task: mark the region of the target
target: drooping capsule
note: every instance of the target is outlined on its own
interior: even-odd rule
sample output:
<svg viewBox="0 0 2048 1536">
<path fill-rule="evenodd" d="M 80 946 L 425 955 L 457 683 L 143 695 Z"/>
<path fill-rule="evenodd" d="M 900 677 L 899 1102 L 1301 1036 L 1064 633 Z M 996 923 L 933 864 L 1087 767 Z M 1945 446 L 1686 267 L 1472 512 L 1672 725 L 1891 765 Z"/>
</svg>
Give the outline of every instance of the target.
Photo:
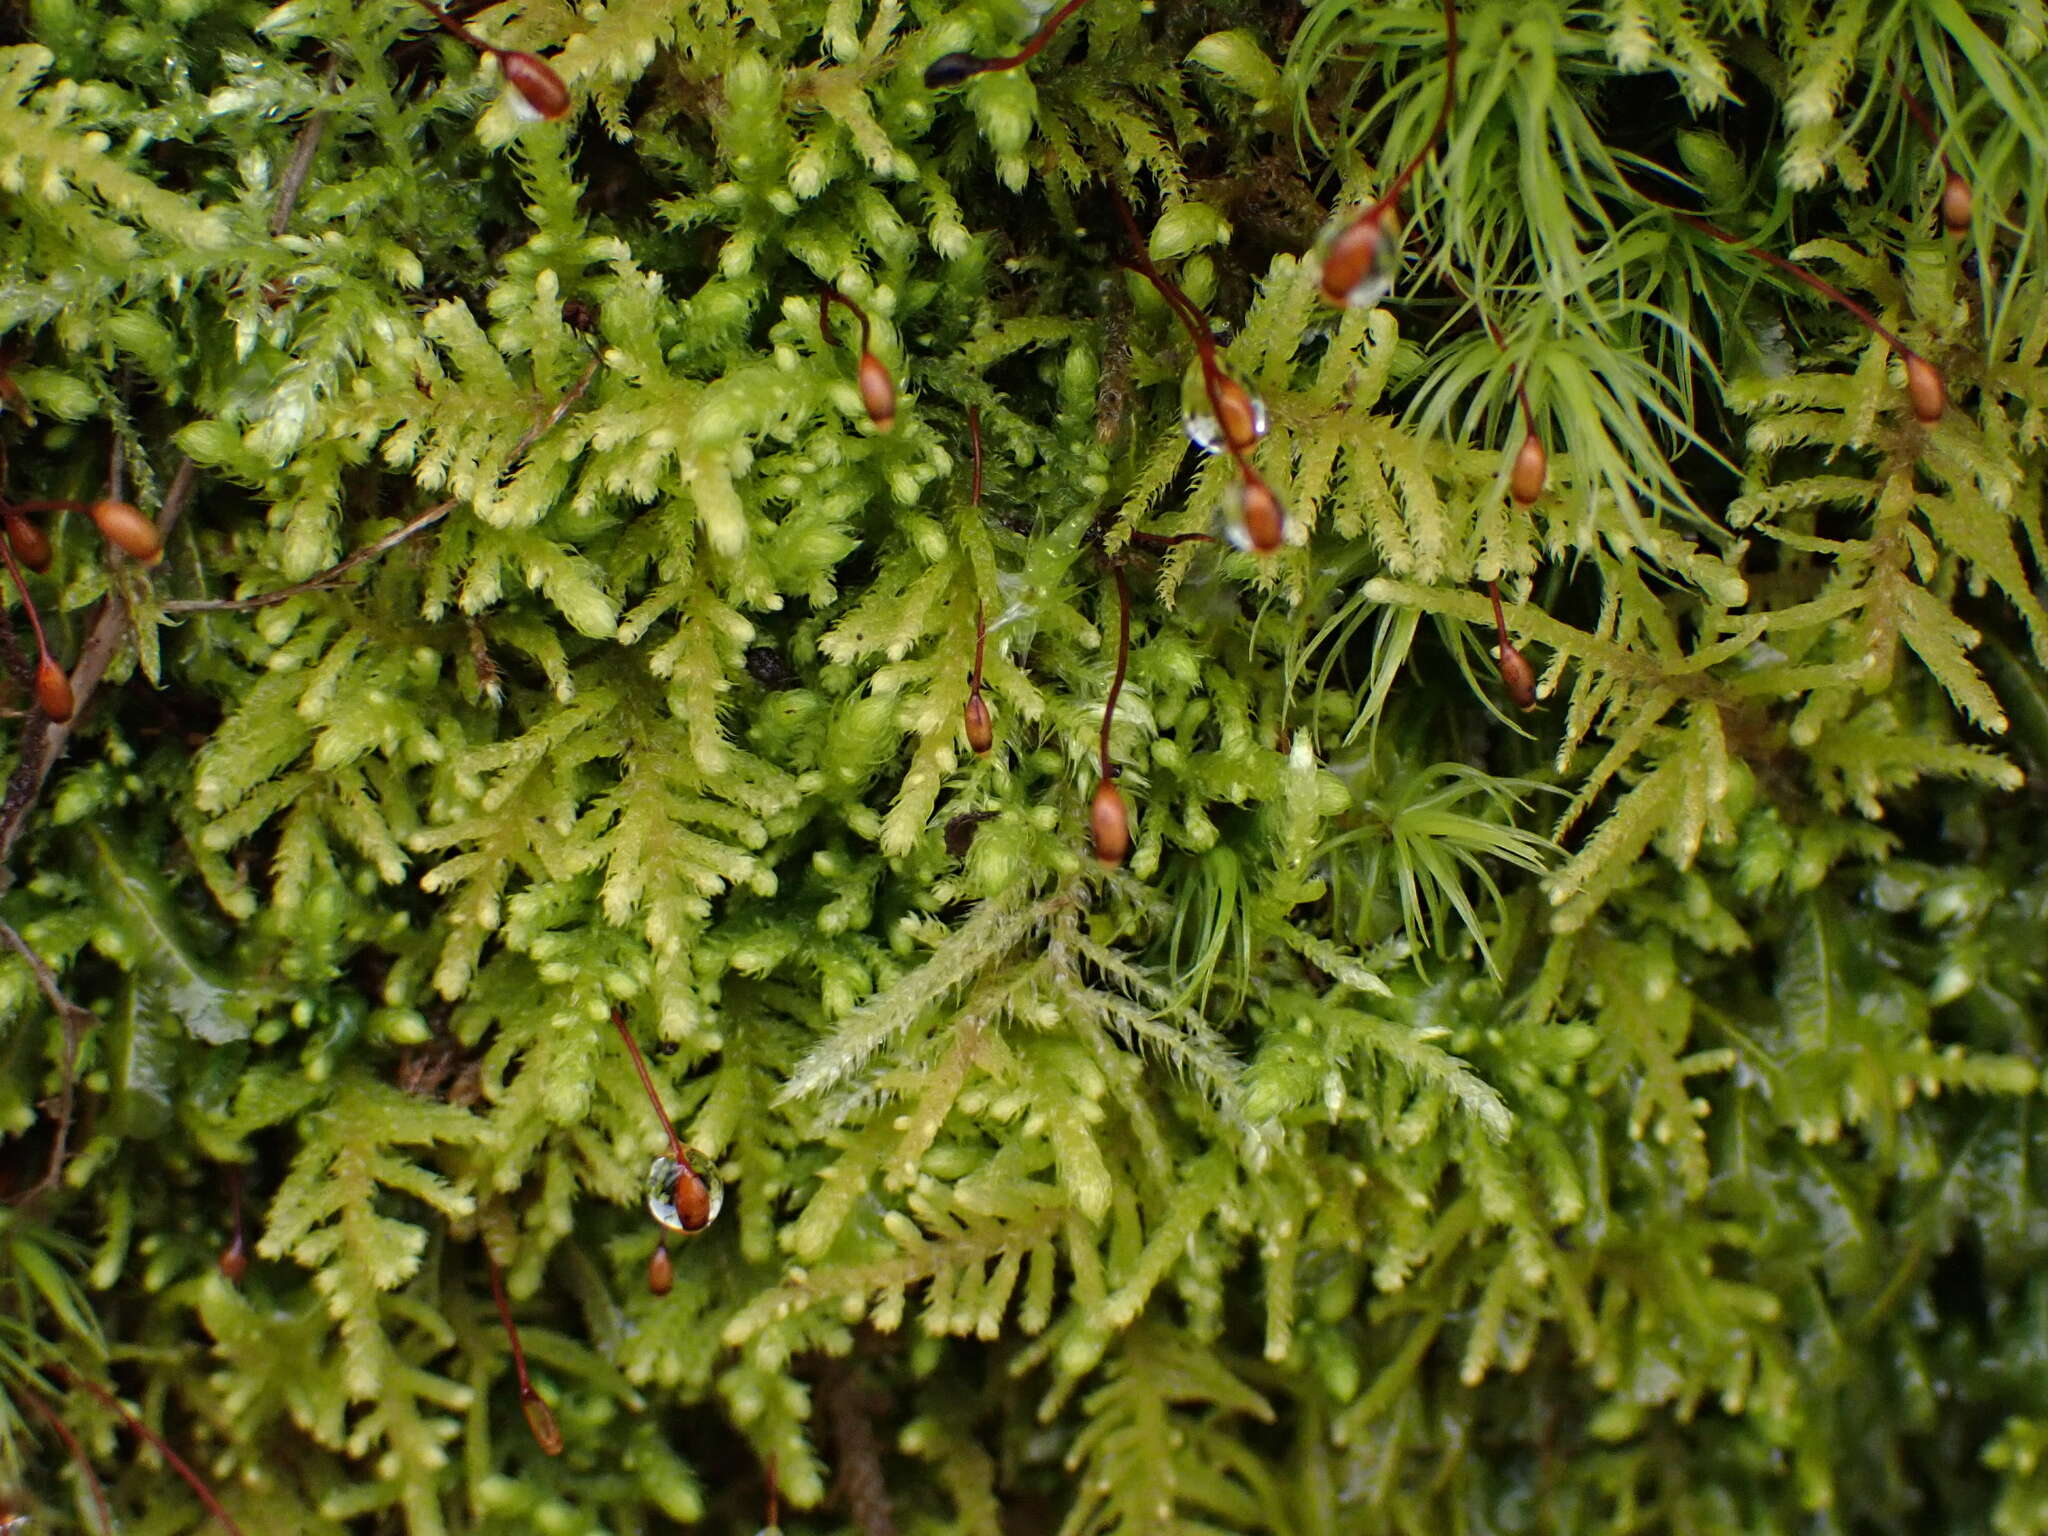
<svg viewBox="0 0 2048 1536">
<path fill-rule="evenodd" d="M 1184 373 L 1182 392 L 1183 428 L 1192 443 L 1205 454 L 1249 451 L 1266 434 L 1269 420 L 1268 410 L 1262 399 L 1225 374 L 1216 373 L 1216 399 L 1211 398 L 1208 373 L 1198 357 Z"/>
<path fill-rule="evenodd" d="M 671 1291 L 674 1280 L 674 1265 L 665 1240 L 658 1242 L 649 1262 L 647 1279 L 650 1293 L 657 1297 L 667 1296 Z"/>
<path fill-rule="evenodd" d="M 27 518 L 15 513 L 4 514 L 5 537 L 20 563 L 31 571 L 46 572 L 51 566 L 53 555 L 51 543 L 45 531 Z"/>
<path fill-rule="evenodd" d="M 1107 868 L 1116 868 L 1126 860 L 1130 846 L 1130 831 L 1127 807 L 1119 790 L 1111 779 L 1102 778 L 1092 796 L 1090 812 L 1091 844 L 1094 857 Z"/>
<path fill-rule="evenodd" d="M 1510 478 L 1511 495 L 1516 504 L 1525 509 L 1534 505 L 1541 496 L 1547 481 L 1547 451 L 1541 437 L 1533 431 L 1527 433 L 1516 455 Z"/>
<path fill-rule="evenodd" d="M 1258 473 L 1246 464 L 1241 466 L 1239 478 L 1226 493 L 1225 506 L 1229 535 L 1233 544 L 1260 554 L 1270 554 L 1281 548 L 1285 540 L 1286 517 L 1279 498 Z"/>
<path fill-rule="evenodd" d="M 555 121 L 566 115 L 571 103 L 569 92 L 558 74 L 540 56 L 527 52 L 501 50 L 496 53 L 498 64 L 512 92 L 509 101 L 515 114 L 526 121 Z"/>
<path fill-rule="evenodd" d="M 108 542 L 143 563 L 153 565 L 162 558 L 162 539 L 154 524 L 133 504 L 118 500 L 100 500 L 89 504 L 86 510 L 101 534 Z"/>
<path fill-rule="evenodd" d="M 1399 241 L 1399 218 L 1390 207 L 1375 206 L 1337 229 L 1323 248 L 1319 288 L 1324 301 L 1338 306 L 1369 308 L 1379 303 L 1391 290 Z"/>
<path fill-rule="evenodd" d="M 1941 216 L 1946 232 L 1952 237 L 1961 238 L 1969 233 L 1973 212 L 1973 193 L 1969 182 L 1958 173 L 1951 171 L 1946 178 L 1940 202 Z"/>
<path fill-rule="evenodd" d="M 1503 635 L 1499 639 L 1496 662 L 1497 668 L 1505 692 L 1518 709 L 1526 712 L 1535 709 L 1537 702 L 1536 680 L 1533 667 L 1526 656 Z"/>
<path fill-rule="evenodd" d="M 686 1148 L 687 1164 L 668 1156 L 658 1156 L 652 1161 L 646 1182 L 646 1196 L 649 1213 L 668 1230 L 694 1235 L 706 1229 L 721 1211 L 724 1198 L 723 1182 L 705 1158 Z"/>
<path fill-rule="evenodd" d="M 858 385 L 863 404 L 871 420 L 879 431 L 890 432 L 895 419 L 897 402 L 895 383 L 887 367 L 870 351 L 862 351 L 858 368 Z"/>
<path fill-rule="evenodd" d="M 217 1261 L 219 1272 L 232 1285 L 239 1286 L 245 1278 L 249 1264 L 245 1237 L 237 1230 L 232 1240 L 221 1252 Z"/>
<path fill-rule="evenodd" d="M 44 714 L 52 721 L 59 724 L 67 723 L 72 719 L 75 708 L 74 695 L 66 672 L 50 657 L 44 654 L 39 660 L 35 684 L 36 699 Z"/>
<path fill-rule="evenodd" d="M 1915 417 L 1924 424 L 1934 424 L 1943 417 L 1947 404 L 1947 389 L 1941 373 L 1935 366 L 1917 354 L 1908 352 L 1903 354 L 1908 398 Z"/>
<path fill-rule="evenodd" d="M 550 1407 L 534 1388 L 528 1386 L 522 1389 L 521 1404 L 525 1419 L 537 1445 L 549 1456 L 559 1456 L 564 1450 L 564 1439 L 558 1423 Z"/>
<path fill-rule="evenodd" d="M 971 691 L 964 708 L 964 729 L 970 747 L 978 755 L 987 756 L 993 748 L 993 734 L 991 714 L 979 689 Z"/>
<path fill-rule="evenodd" d="M 1219 428 L 1225 446 L 1236 452 L 1248 452 L 1266 431 L 1267 417 L 1264 405 L 1233 379 L 1220 374 L 1216 381 L 1215 403 Z"/>
<path fill-rule="evenodd" d="M 959 85 L 986 68 L 988 61 L 980 56 L 965 52 L 953 52 L 941 56 L 928 65 L 924 73 L 923 82 L 926 88 L 935 90 Z"/>
</svg>

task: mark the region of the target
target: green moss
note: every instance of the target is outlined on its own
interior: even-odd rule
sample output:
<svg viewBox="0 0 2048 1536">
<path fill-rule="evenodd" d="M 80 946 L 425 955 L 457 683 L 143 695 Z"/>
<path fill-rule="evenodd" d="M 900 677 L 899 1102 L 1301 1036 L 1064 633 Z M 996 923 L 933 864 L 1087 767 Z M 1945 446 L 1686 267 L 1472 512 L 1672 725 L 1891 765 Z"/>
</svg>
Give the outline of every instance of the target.
<svg viewBox="0 0 2048 1536">
<path fill-rule="evenodd" d="M 62 1016 L 21 958 L 0 962 L 0 1111 L 14 1193 L 30 1191 L 71 1114 L 62 1176 L 0 1219 L 0 1495 L 55 1529 L 102 1530 L 89 1463 L 124 1530 L 201 1530 L 204 1507 L 72 1374 L 113 1385 L 255 1533 L 752 1531 L 778 1484 L 783 1530 L 977 1534 L 2048 1530 L 2048 1184 L 2036 1146 L 2048 995 L 2044 530 L 2048 61 L 2036 8 L 2016 3 L 1466 0 L 1447 135 L 1430 148 L 1451 65 L 1439 1 L 1085 6 L 1026 69 L 925 88 L 934 58 L 1017 48 L 1033 22 L 1013 3 L 508 3 L 469 18 L 492 44 L 549 55 L 577 101 L 567 122 L 520 126 L 478 59 L 406 0 L 115 7 L 42 0 L 0 20 L 0 440 L 12 499 L 128 497 L 179 519 L 158 568 L 112 559 L 82 517 L 51 517 L 55 570 L 28 579 L 62 660 L 111 659 L 46 786 L 47 727 L 18 686 L 4 916 L 92 1023 Z M 1270 559 L 1174 534 L 1216 531 L 1237 469 L 1192 453 L 1179 422 L 1193 351 L 1171 308 L 1131 271 L 1105 182 L 1136 205 L 1153 257 L 1218 324 L 1219 362 L 1271 411 L 1254 463 L 1287 504 L 1295 540 Z M 624 1015 L 683 1137 L 726 1181 L 725 1209 L 652 1296 L 644 1170 L 667 1147 L 611 1021 Z M 1423 153 L 1387 304 L 1337 311 L 1317 298 L 1316 235 Z M 1107 743 L 1136 826 L 1128 870 L 1101 871 L 1086 842 L 1119 617 L 1112 565 L 1134 592 L 1129 672 Z M 1789 273 L 1672 215 L 1683 206 L 1842 287 L 1945 376 L 1947 413 L 1916 421 L 1893 347 Z M 892 432 L 867 421 L 851 349 L 820 334 L 822 286 L 858 303 L 901 394 Z M 566 1448 L 550 1459 L 528 1432 L 486 1249 Z M 1491 580 L 1545 699 L 1516 714 L 1494 676 Z M 1910 86 L 1975 199 L 1967 238 L 1940 232 L 1942 166 L 1894 85 Z M 1532 508 L 1509 497 L 1525 389 L 1550 476 Z M 995 750 L 977 759 L 961 730 L 981 617 Z M 238 1287 L 220 1269 L 239 1206 L 250 1260 Z M 970 498 L 969 409 L 980 419 L 982 501 Z"/>
</svg>

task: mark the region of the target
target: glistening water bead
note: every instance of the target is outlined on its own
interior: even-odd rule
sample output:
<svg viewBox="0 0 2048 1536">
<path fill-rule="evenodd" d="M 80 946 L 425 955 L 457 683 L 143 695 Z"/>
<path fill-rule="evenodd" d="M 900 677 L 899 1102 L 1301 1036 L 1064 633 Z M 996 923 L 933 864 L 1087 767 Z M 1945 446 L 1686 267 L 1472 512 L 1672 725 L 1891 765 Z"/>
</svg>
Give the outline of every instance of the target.
<svg viewBox="0 0 2048 1536">
<path fill-rule="evenodd" d="M 1317 245 L 1321 263 L 1320 288 L 1325 301 L 1339 306 L 1369 309 L 1379 304 L 1392 290 L 1401 250 L 1399 216 L 1390 208 L 1379 207 L 1349 219 L 1336 220 L 1326 225 Z"/>
<path fill-rule="evenodd" d="M 657 1156 L 652 1163 L 645 1183 L 648 1212 L 666 1228 L 690 1236 L 705 1230 L 719 1215 L 724 1201 L 724 1183 L 704 1156 L 686 1148 L 687 1165 L 667 1155 Z"/>
<path fill-rule="evenodd" d="M 1233 447 L 1246 452 L 1267 433 L 1269 416 L 1263 399 L 1224 376 L 1219 389 L 1225 411 L 1234 415 L 1228 434 L 1216 414 L 1215 405 L 1210 398 L 1201 359 L 1193 361 L 1182 382 L 1183 428 L 1196 447 L 1206 454 L 1217 455 Z"/>
</svg>

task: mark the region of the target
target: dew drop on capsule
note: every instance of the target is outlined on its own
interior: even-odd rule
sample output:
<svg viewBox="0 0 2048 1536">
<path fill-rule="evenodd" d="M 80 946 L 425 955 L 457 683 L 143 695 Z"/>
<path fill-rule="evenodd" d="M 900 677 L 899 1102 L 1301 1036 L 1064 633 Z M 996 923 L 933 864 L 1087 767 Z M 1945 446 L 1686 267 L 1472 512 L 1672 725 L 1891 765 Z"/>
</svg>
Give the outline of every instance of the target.
<svg viewBox="0 0 2048 1536">
<path fill-rule="evenodd" d="M 1223 499 L 1223 520 L 1225 535 L 1234 548 L 1260 554 L 1271 554 L 1283 545 L 1286 533 L 1286 513 L 1277 496 L 1261 477 L 1247 468 L 1226 489 Z"/>
<path fill-rule="evenodd" d="M 664 1228 L 686 1234 L 696 1234 L 708 1227 L 721 1211 L 724 1198 L 723 1182 L 705 1158 L 685 1148 L 689 1161 L 688 1167 L 663 1154 L 652 1161 L 645 1184 L 648 1211 Z"/>
<path fill-rule="evenodd" d="M 1384 300 L 1391 292 L 1400 254 L 1400 225 L 1398 215 L 1390 208 L 1332 222 L 1325 227 L 1317 247 L 1321 263 L 1320 290 L 1325 301 L 1345 307 L 1372 308 Z"/>
<path fill-rule="evenodd" d="M 1183 428 L 1193 444 L 1205 454 L 1217 455 L 1233 445 L 1240 451 L 1249 451 L 1266 433 L 1270 419 L 1264 400 L 1227 377 L 1221 380 L 1219 389 L 1227 419 L 1220 423 L 1208 393 L 1200 360 L 1196 358 L 1182 379 Z"/>
</svg>

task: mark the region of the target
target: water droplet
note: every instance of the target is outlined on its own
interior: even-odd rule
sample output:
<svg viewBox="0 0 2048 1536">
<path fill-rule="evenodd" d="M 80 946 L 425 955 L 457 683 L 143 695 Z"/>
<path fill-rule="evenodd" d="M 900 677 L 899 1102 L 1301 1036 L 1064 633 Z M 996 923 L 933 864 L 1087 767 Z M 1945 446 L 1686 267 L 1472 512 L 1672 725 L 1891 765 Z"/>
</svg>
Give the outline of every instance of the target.
<svg viewBox="0 0 2048 1536">
<path fill-rule="evenodd" d="M 1391 291 L 1401 256 L 1400 220 L 1392 209 L 1382 209 L 1361 215 L 1340 217 L 1326 226 L 1316 248 L 1322 265 L 1321 288 L 1326 300 L 1349 307 L 1370 308 L 1382 302 Z"/>
<path fill-rule="evenodd" d="M 1230 544 L 1242 551 L 1269 554 L 1281 547 L 1286 537 L 1286 516 L 1284 508 L 1271 488 L 1254 472 L 1241 472 L 1227 488 L 1223 499 L 1224 529 Z"/>
<path fill-rule="evenodd" d="M 1206 454 L 1218 455 L 1231 446 L 1208 391 L 1200 358 L 1195 359 L 1184 376 L 1182 392 L 1183 428 L 1196 447 Z M 1219 391 L 1240 451 L 1248 451 L 1268 430 L 1268 410 L 1262 399 L 1226 376 L 1219 377 Z"/>
<path fill-rule="evenodd" d="M 691 1235 L 706 1229 L 717 1218 L 724 1201 L 723 1182 L 706 1158 L 686 1148 L 687 1166 L 665 1155 L 654 1158 L 645 1183 L 649 1213 L 667 1229 Z"/>
</svg>

